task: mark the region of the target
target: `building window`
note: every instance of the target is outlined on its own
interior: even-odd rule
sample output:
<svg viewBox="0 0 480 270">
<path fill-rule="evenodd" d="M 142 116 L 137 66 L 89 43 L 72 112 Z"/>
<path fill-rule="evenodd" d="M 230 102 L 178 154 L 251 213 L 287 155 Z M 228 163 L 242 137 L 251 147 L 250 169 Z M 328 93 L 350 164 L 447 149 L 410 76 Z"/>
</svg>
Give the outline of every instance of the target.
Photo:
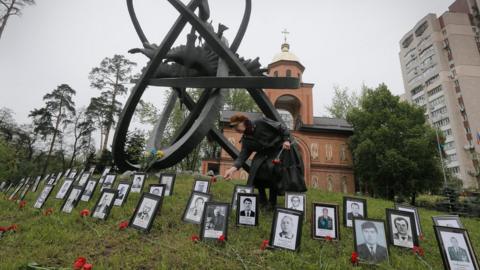
<svg viewBox="0 0 480 270">
<path fill-rule="evenodd" d="M 287 69 L 286 72 L 286 77 L 291 77 L 292 73 L 293 72 L 289 69 Z"/>
<path fill-rule="evenodd" d="M 411 90 L 411 95 L 413 96 L 422 91 L 423 89 L 423 85 L 420 85 Z"/>
<path fill-rule="evenodd" d="M 435 106 L 443 104 L 445 104 L 445 98 L 446 97 L 443 96 L 439 97 L 429 102 L 430 106 L 434 107 Z"/>
<path fill-rule="evenodd" d="M 347 146 L 344 144 L 342 144 L 340 148 L 340 160 L 342 161 L 346 161 L 347 159 Z"/>
<path fill-rule="evenodd" d="M 444 126 L 448 125 L 450 122 L 449 118 L 445 118 L 443 119 L 442 119 L 433 123 L 434 126 L 438 128 Z"/>
<path fill-rule="evenodd" d="M 446 129 L 448 130 L 444 130 L 443 132 L 445 136 L 450 136 L 454 133 L 452 133 L 452 129 Z"/>
<path fill-rule="evenodd" d="M 342 192 L 344 193 L 348 193 L 347 177 L 346 176 L 342 176 L 342 181 L 341 179 L 342 187 Z"/>
<path fill-rule="evenodd" d="M 439 75 L 437 74 L 427 80 L 425 83 L 425 86 L 431 85 L 433 82 L 439 78 Z"/>
<path fill-rule="evenodd" d="M 433 89 L 429 91 L 428 90 L 428 95 L 429 97 L 433 95 L 442 91 L 442 85 L 440 85 L 438 86 Z"/>
<path fill-rule="evenodd" d="M 445 106 L 437 110 L 431 112 L 431 116 L 433 120 L 434 119 L 442 116 L 443 115 L 447 114 L 447 107 Z"/>
<path fill-rule="evenodd" d="M 447 162 L 452 162 L 457 161 L 457 155 L 458 154 L 454 153 L 446 156 L 448 157 L 446 159 L 449 161 Z"/>
<path fill-rule="evenodd" d="M 333 148 L 332 144 L 326 144 L 325 146 L 326 156 L 326 160 L 332 160 L 333 158 Z"/>
<path fill-rule="evenodd" d="M 327 190 L 330 192 L 334 191 L 333 190 L 333 178 L 330 174 L 327 179 L 328 179 L 327 182 Z"/>
<path fill-rule="evenodd" d="M 278 71 L 275 71 L 274 74 L 275 77 L 278 77 Z"/>
<path fill-rule="evenodd" d="M 450 171 L 455 174 L 459 174 L 460 172 L 460 168 L 458 167 L 453 167 L 448 169 L 450 170 Z"/>
</svg>

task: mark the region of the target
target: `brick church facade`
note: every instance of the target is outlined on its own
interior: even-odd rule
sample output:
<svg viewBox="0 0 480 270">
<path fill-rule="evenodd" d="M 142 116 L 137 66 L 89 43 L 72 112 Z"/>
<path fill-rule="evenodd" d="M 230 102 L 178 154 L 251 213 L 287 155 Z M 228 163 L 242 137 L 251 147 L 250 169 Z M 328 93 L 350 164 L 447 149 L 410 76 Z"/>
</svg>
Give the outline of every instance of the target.
<svg viewBox="0 0 480 270">
<path fill-rule="evenodd" d="M 352 127 L 344 120 L 332 118 L 313 116 L 313 100 L 312 93 L 314 84 L 301 82 L 299 90 L 264 89 L 266 94 L 282 116 L 285 122 L 289 127 L 303 158 L 305 170 L 305 179 L 307 187 L 336 192 L 355 193 L 355 184 L 351 153 L 346 142 L 353 132 Z M 268 67 L 268 76 L 289 76 L 301 78 L 305 68 L 294 54 L 290 52 L 289 43 L 283 43 L 282 51 L 275 56 L 272 62 Z M 232 166 L 233 160 L 223 149 L 218 158 L 203 159 L 201 169 L 204 174 L 211 170 L 216 174 L 222 175 Z M 239 149 L 241 148 L 240 140 L 241 136 L 228 126 L 230 116 L 239 112 L 227 111 L 221 111 L 220 126 L 224 135 Z M 235 173 L 234 178 L 247 179 L 249 174 L 243 169 Z M 242 113 L 252 119 L 262 117 L 260 113 Z"/>
</svg>

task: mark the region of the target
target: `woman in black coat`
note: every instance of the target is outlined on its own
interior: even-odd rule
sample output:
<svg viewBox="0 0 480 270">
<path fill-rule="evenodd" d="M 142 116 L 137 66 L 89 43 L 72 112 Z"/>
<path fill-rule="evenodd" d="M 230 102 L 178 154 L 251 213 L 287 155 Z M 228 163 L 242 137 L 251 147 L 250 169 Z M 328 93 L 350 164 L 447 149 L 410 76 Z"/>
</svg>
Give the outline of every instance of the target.
<svg viewBox="0 0 480 270">
<path fill-rule="evenodd" d="M 274 121 L 265 117 L 252 121 L 243 115 L 238 114 L 231 117 L 230 122 L 230 126 L 236 131 L 243 134 L 241 140 L 242 148 L 238 157 L 234 162 L 234 164 L 225 174 L 225 179 L 230 179 L 234 172 L 239 170 L 252 153 L 256 153 L 252 161 L 249 173 L 248 185 L 252 185 L 259 190 L 259 196 L 260 204 L 269 208 L 274 208 L 277 203 L 277 196 L 282 195 L 285 191 L 304 192 L 306 189 L 303 177 L 303 166 L 301 158 L 296 150 L 291 144 L 290 133 L 287 127 L 282 123 Z M 281 164 L 274 162 L 283 148 L 280 160 Z M 267 200 L 265 188 L 269 188 L 269 199 Z"/>
</svg>

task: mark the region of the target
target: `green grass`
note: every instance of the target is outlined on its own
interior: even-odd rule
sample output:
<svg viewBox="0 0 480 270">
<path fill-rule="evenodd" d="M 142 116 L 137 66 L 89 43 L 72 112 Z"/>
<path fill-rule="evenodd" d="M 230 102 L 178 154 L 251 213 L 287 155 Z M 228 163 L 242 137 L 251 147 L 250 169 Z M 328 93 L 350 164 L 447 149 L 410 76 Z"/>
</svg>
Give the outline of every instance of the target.
<svg viewBox="0 0 480 270">
<path fill-rule="evenodd" d="M 81 218 L 79 212 L 86 208 L 91 209 L 99 196 L 98 188 L 90 203 L 80 202 L 71 214 L 58 212 L 62 202 L 53 198 L 61 185 L 57 185 L 42 211 L 36 210 L 32 206 L 42 187 L 35 193 L 30 193 L 26 196 L 27 206 L 19 211 L 18 204 L 4 199 L 0 199 L 0 226 L 7 226 L 13 223 L 19 224 L 19 232 L 6 234 L 0 240 L 0 269 L 26 269 L 27 264 L 33 262 L 52 267 L 71 267 L 77 256 L 84 256 L 97 269 L 290 269 L 351 269 L 350 256 L 353 249 L 352 229 L 341 227 L 341 241 L 333 243 L 310 239 L 311 225 L 309 219 L 304 223 L 300 252 L 273 250 L 261 251 L 259 247 L 264 239 L 269 239 L 272 217 L 271 213 L 260 213 L 260 226 L 253 228 L 237 228 L 234 224 L 236 215 L 231 214 L 228 235 L 228 241 L 224 247 L 215 244 L 193 243 L 190 238 L 194 234 L 199 234 L 199 226 L 182 222 L 181 218 L 192 187 L 193 177 L 183 176 L 177 178 L 173 197 L 165 197 L 161 215 L 157 217 L 150 233 L 146 234 L 130 229 L 119 231 L 117 226 L 122 220 L 129 220 L 140 194 L 130 194 L 127 202 L 122 208 L 114 207 L 106 222 L 89 218 Z M 443 269 L 432 226 L 431 216 L 439 213 L 432 211 L 419 209 L 425 237 L 421 244 L 426 253 L 424 259 L 434 269 Z M 429 269 L 411 251 L 390 246 L 391 259 L 389 265 L 383 265 L 378 269 Z M 213 183 L 211 191 L 215 201 L 230 202 L 234 184 L 239 182 L 221 182 Z M 381 219 L 385 219 L 385 208 L 393 208 L 393 202 L 368 198 L 368 217 Z M 312 189 L 308 191 L 308 203 L 317 202 L 342 203 L 342 194 L 330 193 Z M 463 218 L 462 222 L 469 231 L 475 250 L 480 251 L 480 219 Z M 55 211 L 53 215 L 43 216 L 43 210 L 52 207 Z M 373 269 L 374 267 L 364 265 L 355 269 Z M 150 177 L 146 186 L 158 181 Z M 307 215 L 311 214 L 310 204 Z M 283 196 L 278 201 L 283 202 Z"/>
</svg>

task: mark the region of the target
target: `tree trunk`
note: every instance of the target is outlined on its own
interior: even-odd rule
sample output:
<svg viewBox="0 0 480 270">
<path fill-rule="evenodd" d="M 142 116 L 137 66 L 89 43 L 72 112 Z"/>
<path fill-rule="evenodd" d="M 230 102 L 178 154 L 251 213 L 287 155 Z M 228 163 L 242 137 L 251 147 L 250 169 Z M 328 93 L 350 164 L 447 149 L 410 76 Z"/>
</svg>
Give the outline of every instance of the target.
<svg viewBox="0 0 480 270">
<path fill-rule="evenodd" d="M 69 164 L 68 168 L 72 168 L 73 163 L 75 159 L 77 150 L 77 143 L 78 139 L 79 138 L 75 137 L 75 141 L 74 142 L 72 156 L 70 161 Z"/>
<path fill-rule="evenodd" d="M 410 204 L 413 206 L 415 206 L 416 202 L 416 192 L 413 192 L 411 196 L 411 200 Z"/>
<path fill-rule="evenodd" d="M 0 26 L 0 41 L 2 36 L 2 35 L 5 28 L 8 20 L 10 16 L 10 12 L 12 11 L 14 4 L 15 6 L 16 0 L 12 0 L 12 2 L 9 8 L 7 9 L 5 14 L 3 18 L 2 24 Z"/>
<path fill-rule="evenodd" d="M 110 113 L 111 115 L 111 120 L 108 124 L 105 133 L 104 143 L 102 151 L 106 150 L 107 149 L 110 130 L 112 127 L 112 122 L 114 118 L 115 116 L 115 106 L 117 91 L 118 84 L 119 78 L 118 69 L 117 72 L 115 84 L 113 88 L 112 98 L 111 105 Z"/>
<path fill-rule="evenodd" d="M 46 158 L 45 164 L 41 175 L 45 175 L 46 171 L 48 167 L 51 154 L 54 146 L 58 131 L 58 128 L 60 124 L 61 120 L 62 105 L 63 101 L 61 101 L 60 104 L 59 108 L 59 112 L 56 123 L 55 128 L 49 150 L 48 154 Z"/>
</svg>

